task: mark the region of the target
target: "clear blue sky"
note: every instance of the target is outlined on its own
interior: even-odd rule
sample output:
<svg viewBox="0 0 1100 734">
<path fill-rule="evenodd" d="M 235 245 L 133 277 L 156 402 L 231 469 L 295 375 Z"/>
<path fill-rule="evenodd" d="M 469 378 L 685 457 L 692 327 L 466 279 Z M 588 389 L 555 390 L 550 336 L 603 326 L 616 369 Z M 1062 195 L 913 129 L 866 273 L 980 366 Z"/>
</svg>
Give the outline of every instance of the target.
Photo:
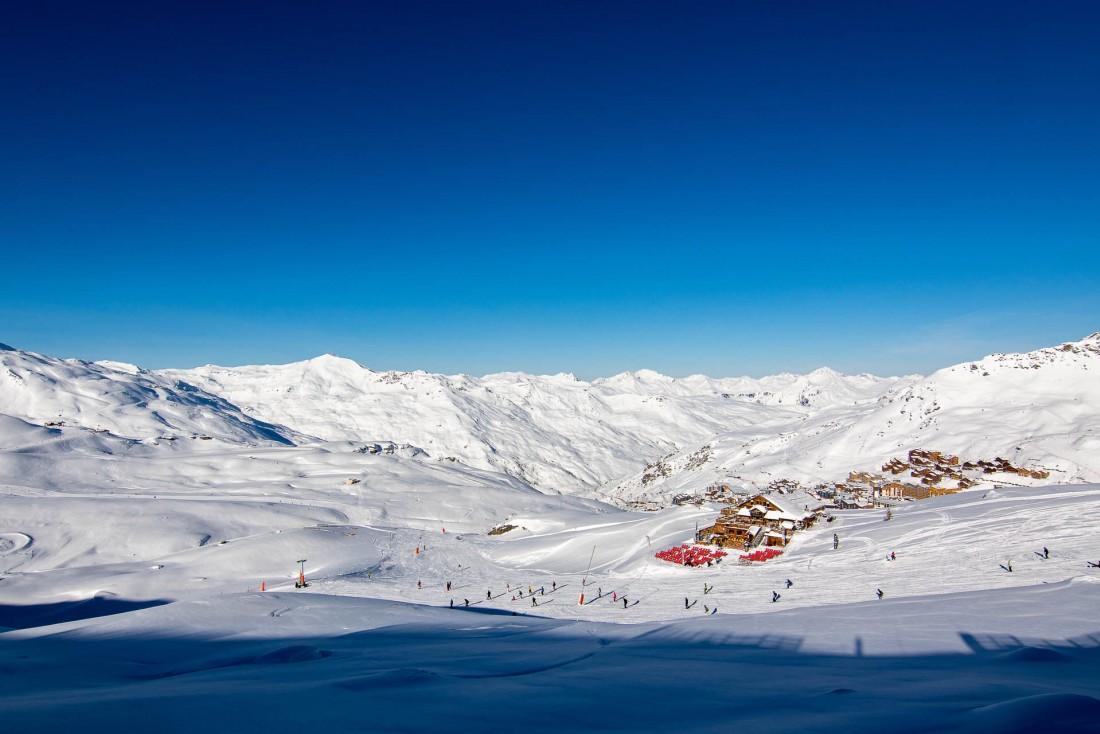
<svg viewBox="0 0 1100 734">
<path fill-rule="evenodd" d="M 479 373 L 510 369 L 592 376 L 645 367 L 670 373 L 755 374 L 828 365 L 847 371 L 921 372 L 990 352 L 1032 348 L 1100 330 L 1100 2 L 573 2 L 403 2 L 8 3 L 0 23 L 0 248 L 0 342 L 64 356 L 123 359 L 152 367 L 289 361 L 334 351 L 373 367 Z"/>
</svg>

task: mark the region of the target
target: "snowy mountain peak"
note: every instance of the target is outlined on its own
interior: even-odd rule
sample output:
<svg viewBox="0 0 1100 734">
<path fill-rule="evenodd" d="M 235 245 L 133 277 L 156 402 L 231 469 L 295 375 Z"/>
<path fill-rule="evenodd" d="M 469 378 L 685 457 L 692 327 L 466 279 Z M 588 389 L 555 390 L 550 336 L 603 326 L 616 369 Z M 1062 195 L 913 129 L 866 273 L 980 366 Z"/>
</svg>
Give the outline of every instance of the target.
<svg viewBox="0 0 1100 734">
<path fill-rule="evenodd" d="M 225 399 L 186 382 L 164 377 L 124 363 L 65 360 L 20 350 L 0 350 L 0 412 L 34 424 L 56 423 L 71 428 L 110 433 L 130 439 L 148 440 L 166 436 L 197 436 L 237 443 L 259 444 L 266 443 L 291 444 L 297 436 L 294 432 L 253 418 Z"/>
<path fill-rule="evenodd" d="M 1090 334 L 1077 343 L 1081 346 L 1092 347 L 1100 346 L 1100 331 L 1097 331 Z"/>
<path fill-rule="evenodd" d="M 116 371 L 134 375 L 144 372 L 145 370 L 134 364 L 124 362 L 108 360 L 98 360 L 92 364 Z"/>
<path fill-rule="evenodd" d="M 328 352 L 300 363 L 306 365 L 331 369 L 338 369 L 346 371 L 353 371 L 357 370 L 370 371 L 370 370 L 354 360 L 329 353 Z"/>
</svg>

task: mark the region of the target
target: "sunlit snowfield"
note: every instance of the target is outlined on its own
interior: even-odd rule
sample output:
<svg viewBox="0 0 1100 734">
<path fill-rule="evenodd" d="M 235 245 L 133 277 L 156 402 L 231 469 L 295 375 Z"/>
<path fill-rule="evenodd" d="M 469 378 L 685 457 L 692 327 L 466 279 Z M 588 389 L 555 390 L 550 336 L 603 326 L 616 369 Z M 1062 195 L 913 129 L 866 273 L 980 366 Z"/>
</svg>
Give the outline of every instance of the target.
<svg viewBox="0 0 1100 734">
<path fill-rule="evenodd" d="M 536 731 L 569 728 L 728 730 L 729 723 L 792 727 L 814 722 L 860 731 L 972 730 L 1011 731 L 1022 723 L 1094 726 L 1100 670 L 1100 573 L 1093 531 L 1100 523 L 1100 487 L 1090 485 L 982 490 L 908 505 L 885 521 L 883 512 L 842 512 L 802 534 L 780 559 L 745 567 L 732 556 L 713 568 L 682 568 L 653 558 L 655 551 L 687 539 L 715 510 L 677 507 L 658 513 L 629 513 L 585 500 L 537 494 L 480 471 L 455 472 L 415 457 L 362 455 L 344 446 L 233 449 L 192 443 L 169 451 L 139 446 L 107 453 L 69 446 L 62 462 L 47 447 L 4 454 L 7 480 L 0 509 L 1 623 L 20 628 L 0 635 L 1 709 L 12 727 L 63 730 L 75 716 L 94 731 L 118 724 L 121 710 L 168 732 L 193 728 L 196 717 L 212 717 L 229 730 L 287 730 L 322 725 L 397 730 L 429 726 L 477 726 L 490 716 Z M 306 558 L 307 590 L 292 588 L 296 560 Z M 504 515 L 518 528 L 495 538 L 484 532 Z M 106 612 L 123 613 L 31 627 Z M 130 609 L 135 600 L 158 605 Z"/>
<path fill-rule="evenodd" d="M 1100 336 L 1022 355 L 998 355 L 921 378 L 884 380 L 825 372 L 744 382 L 635 374 L 586 383 L 564 376 L 499 375 L 480 379 L 411 373 L 374 373 L 346 360 L 325 358 L 283 367 L 153 373 L 120 363 L 89 363 L 0 348 L 0 629 L 0 720 L 14 731 L 110 730 L 187 731 L 414 730 L 448 728 L 728 731 L 732 728 L 868 731 L 1097 731 L 1100 664 L 1100 494 L 1094 458 L 1098 440 Z M 736 475 L 758 489 L 777 476 L 842 478 L 849 468 L 871 468 L 913 445 L 948 447 L 1048 468 L 1049 480 L 997 475 L 973 489 L 884 511 L 832 511 L 768 563 L 740 564 L 736 551 L 712 567 L 684 568 L 654 557 L 712 522 L 720 507 L 684 505 L 646 513 L 621 509 L 634 499 L 655 503 Z M 329 413 L 336 433 L 316 436 Z M 300 560 L 309 586 L 294 588 Z"/>
</svg>

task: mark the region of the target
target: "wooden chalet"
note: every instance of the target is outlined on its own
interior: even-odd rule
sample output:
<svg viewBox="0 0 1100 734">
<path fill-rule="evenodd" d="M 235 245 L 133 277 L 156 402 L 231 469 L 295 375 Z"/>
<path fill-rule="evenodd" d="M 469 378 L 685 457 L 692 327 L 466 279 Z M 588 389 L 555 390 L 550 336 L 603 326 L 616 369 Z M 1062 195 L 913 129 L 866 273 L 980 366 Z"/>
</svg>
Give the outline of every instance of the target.
<svg viewBox="0 0 1100 734">
<path fill-rule="evenodd" d="M 804 493 L 785 495 L 774 493 L 754 495 L 733 506 L 724 508 L 713 525 L 699 530 L 696 537 L 697 542 L 746 549 L 760 545 L 784 547 L 796 531 L 811 526 L 823 504 L 821 500 Z"/>
</svg>

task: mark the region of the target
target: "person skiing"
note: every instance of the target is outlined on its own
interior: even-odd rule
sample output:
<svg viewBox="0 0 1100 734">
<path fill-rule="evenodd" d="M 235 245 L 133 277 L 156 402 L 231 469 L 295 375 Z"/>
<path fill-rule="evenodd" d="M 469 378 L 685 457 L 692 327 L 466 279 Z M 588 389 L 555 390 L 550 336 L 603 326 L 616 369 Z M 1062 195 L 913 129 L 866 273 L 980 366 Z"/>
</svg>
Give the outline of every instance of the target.
<svg viewBox="0 0 1100 734">
<path fill-rule="evenodd" d="M 537 600 L 533 595 L 531 598 L 531 602 L 533 607 L 538 607 Z"/>
<path fill-rule="evenodd" d="M 1044 559 L 1049 559 L 1049 552 L 1048 548 L 1044 546 L 1043 549 L 1043 555 Z"/>
<path fill-rule="evenodd" d="M 545 595 L 545 586 L 541 586 L 543 587 L 540 587 L 540 595 Z"/>
<path fill-rule="evenodd" d="M 469 607 L 470 603 L 468 598 L 464 598 L 464 605 L 465 607 Z"/>
<path fill-rule="evenodd" d="M 453 608 L 454 606 L 454 601 L 452 597 L 450 600 L 450 608 L 454 609 Z"/>
<path fill-rule="evenodd" d="M 615 602 L 617 601 L 617 593 L 618 592 L 614 591 L 612 593 L 612 601 Z"/>
<path fill-rule="evenodd" d="M 896 553 L 892 551 L 891 550 L 890 556 L 890 560 L 892 561 L 896 560 Z"/>
<path fill-rule="evenodd" d="M 421 589 L 422 589 L 422 582 L 418 578 L 417 585 L 418 590 Z"/>
<path fill-rule="evenodd" d="M 602 598 L 602 587 L 598 587 L 598 598 Z"/>
<path fill-rule="evenodd" d="M 486 599 L 489 600 L 493 599 L 492 598 L 491 589 L 489 590 L 487 590 L 487 595 Z"/>
<path fill-rule="evenodd" d="M 781 595 L 777 592 L 773 590 L 772 599 L 772 603 L 774 603 L 778 601 L 781 597 Z"/>
<path fill-rule="evenodd" d="M 883 599 L 884 593 L 880 588 L 876 590 L 876 594 L 879 600 Z"/>
<path fill-rule="evenodd" d="M 513 593 L 511 600 L 511 601 L 515 602 L 516 601 L 516 597 Z"/>
<path fill-rule="evenodd" d="M 689 602 L 688 597 L 684 597 L 684 607 L 685 609 L 689 609 Z"/>
<path fill-rule="evenodd" d="M 839 543 L 839 539 L 838 534 L 834 533 L 833 538 L 833 548 L 834 550 L 838 549 Z"/>
<path fill-rule="evenodd" d="M 556 591 L 556 580 L 553 580 L 552 583 L 552 591 Z"/>
<path fill-rule="evenodd" d="M 625 596 L 622 598 L 623 608 L 626 609 L 628 605 L 627 599 Z"/>
<path fill-rule="evenodd" d="M 786 582 L 786 588 L 788 589 L 792 587 L 793 586 L 793 582 L 789 579 L 787 579 Z"/>
<path fill-rule="evenodd" d="M 452 582 L 447 580 L 446 585 L 446 591 L 449 592 L 452 590 Z"/>
</svg>

